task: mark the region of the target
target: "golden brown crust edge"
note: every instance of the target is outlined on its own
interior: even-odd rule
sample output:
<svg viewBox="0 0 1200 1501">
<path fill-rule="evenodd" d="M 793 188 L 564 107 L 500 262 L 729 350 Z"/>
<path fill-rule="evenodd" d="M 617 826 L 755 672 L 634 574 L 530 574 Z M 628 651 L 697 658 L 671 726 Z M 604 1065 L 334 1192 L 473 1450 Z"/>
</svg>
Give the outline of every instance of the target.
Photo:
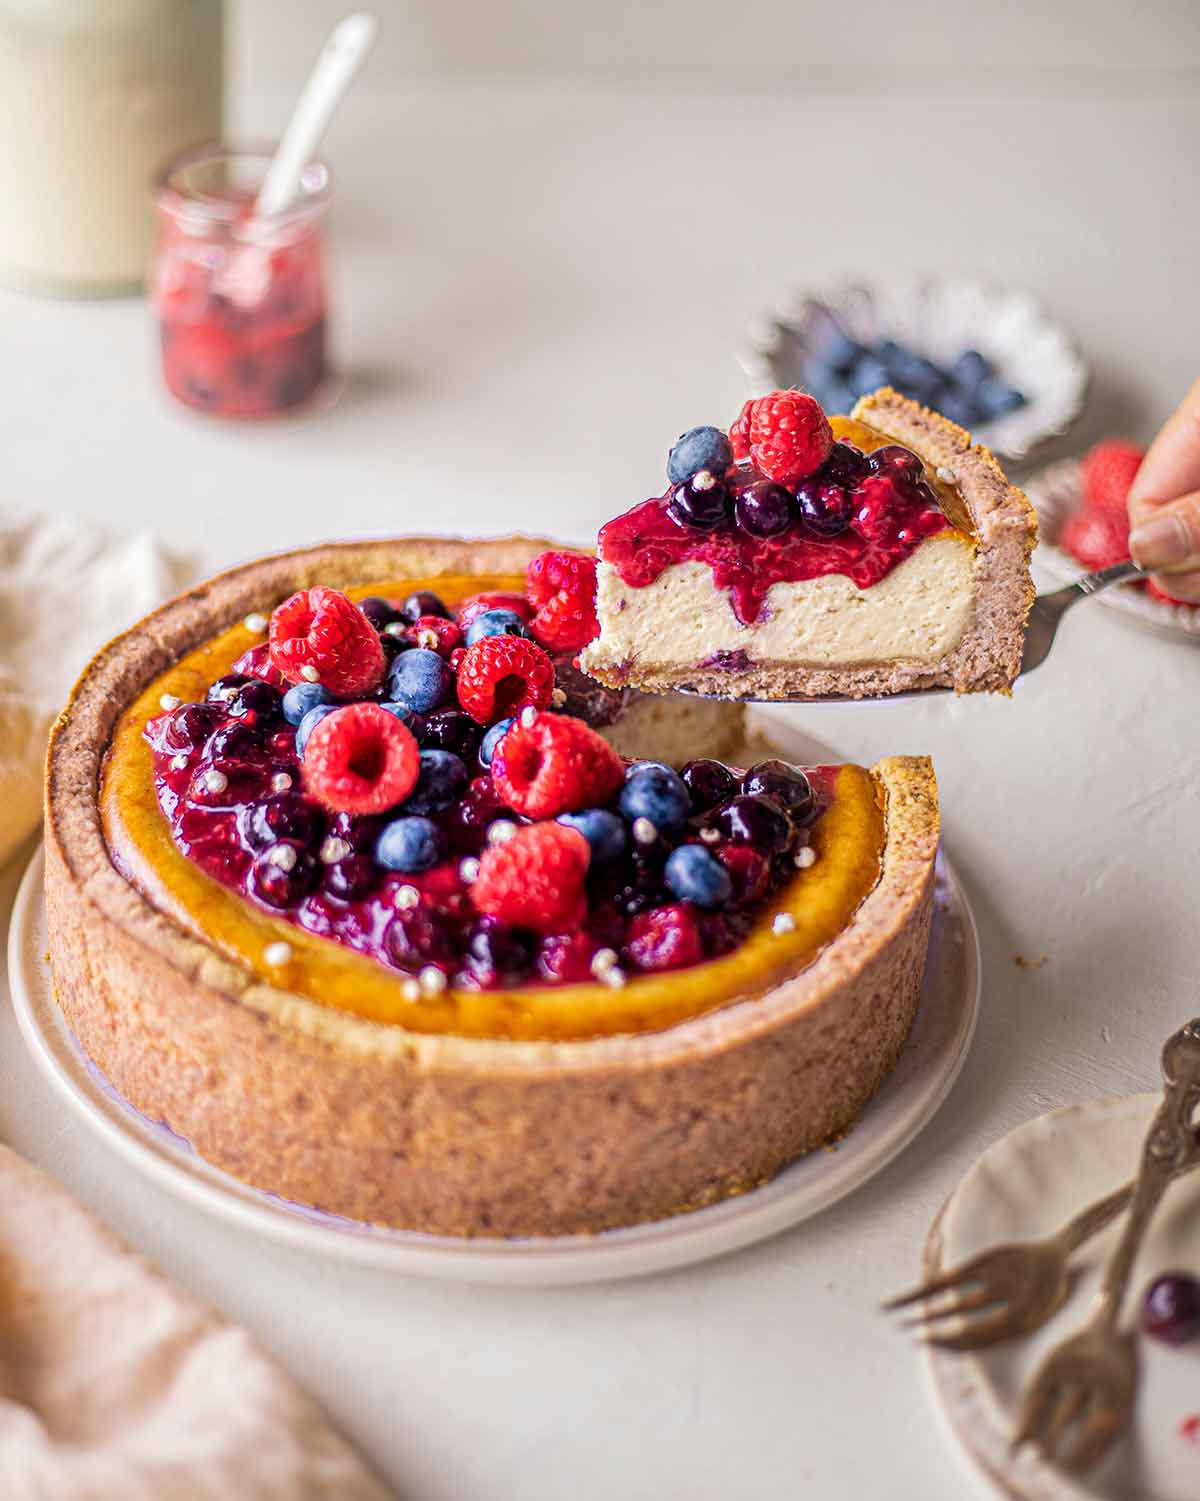
<svg viewBox="0 0 1200 1501">
<path fill-rule="evenodd" d="M 603 637 L 587 654 L 587 670 L 610 686 L 632 685 L 646 692 L 690 691 L 727 698 L 779 699 L 824 695 L 864 697 L 946 686 L 960 692 L 992 691 L 1008 694 L 1020 670 L 1026 620 L 1035 596 L 1028 563 L 1037 539 L 1036 513 L 1024 493 L 1010 483 L 991 451 L 971 442 L 970 434 L 936 412 L 886 387 L 859 399 L 851 415 L 919 453 L 933 466 L 950 470 L 968 508 L 979 542 L 975 563 L 978 609 L 962 640 L 945 660 L 931 664 L 901 662 L 820 668 L 777 662 L 751 663 L 744 669 L 705 670 L 697 665 L 616 664 L 603 660 Z"/>
<path fill-rule="evenodd" d="M 420 1036 L 361 1020 L 266 986 L 154 909 L 113 867 L 100 829 L 96 793 L 101 758 L 117 715 L 141 686 L 177 655 L 251 608 L 269 607 L 268 583 L 285 595 L 301 579 L 345 582 L 440 571 L 507 571 L 497 554 L 532 556 L 541 542 L 507 539 L 495 544 L 414 544 L 424 559 L 446 558 L 442 569 L 412 562 L 405 544 L 369 544 L 378 571 L 364 573 L 364 549 L 321 549 L 240 569 L 215 581 L 206 607 L 203 589 L 181 597 L 101 654 L 54 730 L 47 769 L 47 905 L 55 992 L 80 1043 L 128 1101 L 191 1140 L 201 1155 L 238 1177 L 291 1199 L 352 1217 L 454 1235 L 550 1235 L 656 1218 L 749 1187 L 848 1124 L 890 1068 L 912 1022 L 927 948 L 938 823 L 932 768 L 922 759 L 894 758 L 875 769 L 888 804 L 884 874 L 849 928 L 805 972 L 768 993 L 656 1034 L 573 1043 L 526 1043 Z"/>
</svg>

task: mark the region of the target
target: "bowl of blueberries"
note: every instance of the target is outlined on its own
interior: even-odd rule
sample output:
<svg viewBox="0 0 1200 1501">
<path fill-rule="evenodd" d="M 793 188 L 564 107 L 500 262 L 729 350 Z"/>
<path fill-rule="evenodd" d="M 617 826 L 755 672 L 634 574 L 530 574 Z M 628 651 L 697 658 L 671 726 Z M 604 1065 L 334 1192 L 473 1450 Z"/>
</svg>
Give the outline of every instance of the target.
<svg viewBox="0 0 1200 1501">
<path fill-rule="evenodd" d="M 934 409 L 965 428 L 1005 460 L 1023 460 L 1044 441 L 1062 434 L 1082 411 L 1089 375 L 1081 354 L 1064 329 L 1050 320 L 1028 294 L 989 288 L 977 282 L 947 278 L 927 278 L 870 286 L 848 285 L 823 294 L 798 294 L 784 301 L 752 334 L 739 362 L 761 389 L 796 387 L 812 393 L 829 412 L 849 413 L 858 397 L 886 385 Z"/>
</svg>

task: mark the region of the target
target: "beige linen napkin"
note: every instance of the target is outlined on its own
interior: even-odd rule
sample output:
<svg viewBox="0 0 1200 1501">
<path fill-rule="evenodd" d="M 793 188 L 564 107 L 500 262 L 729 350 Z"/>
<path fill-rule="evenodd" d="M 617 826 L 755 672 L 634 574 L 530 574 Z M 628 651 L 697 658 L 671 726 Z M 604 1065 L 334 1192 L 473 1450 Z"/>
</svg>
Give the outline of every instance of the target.
<svg viewBox="0 0 1200 1501">
<path fill-rule="evenodd" d="M 100 647 L 182 585 L 181 568 L 149 534 L 116 539 L 99 528 L 73 518 L 56 516 L 0 522 L 0 863 L 4 862 L 40 819 L 43 757 L 47 730 L 82 669 Z"/>
</svg>

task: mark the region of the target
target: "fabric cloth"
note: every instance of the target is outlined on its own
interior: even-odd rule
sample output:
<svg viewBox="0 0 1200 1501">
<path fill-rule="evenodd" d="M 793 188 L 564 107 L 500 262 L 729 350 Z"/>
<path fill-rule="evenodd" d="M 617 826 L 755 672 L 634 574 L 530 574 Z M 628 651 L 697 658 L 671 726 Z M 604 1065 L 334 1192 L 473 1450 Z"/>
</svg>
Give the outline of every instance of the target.
<svg viewBox="0 0 1200 1501">
<path fill-rule="evenodd" d="M 0 1497 L 5 1501 L 363 1501 L 386 1501 L 387 1494 L 304 1394 L 257 1349 L 246 1332 L 223 1321 L 126 1250 L 62 1188 L 7 1148 L 0 1145 Z M 55 517 L 0 523 L 0 862 L 4 862 L 40 821 L 45 735 L 83 668 L 101 646 L 185 583 L 185 570 L 148 534 L 118 539 L 77 520 Z"/>
<path fill-rule="evenodd" d="M 44 751 L 48 729 L 86 663 L 105 643 L 183 585 L 183 567 L 146 533 L 118 539 L 91 525 L 71 518 L 56 516 L 0 522 L 0 863 L 4 862 L 40 821 Z"/>
</svg>

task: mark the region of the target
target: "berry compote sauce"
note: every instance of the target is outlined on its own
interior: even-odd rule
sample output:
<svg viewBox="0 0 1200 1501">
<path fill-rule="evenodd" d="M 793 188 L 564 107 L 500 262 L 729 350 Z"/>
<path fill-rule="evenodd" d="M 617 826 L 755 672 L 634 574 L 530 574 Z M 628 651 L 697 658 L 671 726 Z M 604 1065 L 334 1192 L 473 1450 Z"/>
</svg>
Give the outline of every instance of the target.
<svg viewBox="0 0 1200 1501">
<path fill-rule="evenodd" d="M 271 416 L 301 405 L 319 389 L 326 375 L 326 299 L 324 214 L 330 199 L 330 175 L 322 163 L 309 164 L 297 202 L 283 214 L 255 219 L 251 208 L 267 162 L 266 156 L 207 146 L 184 153 L 164 171 L 156 193 L 161 229 L 151 288 L 159 321 L 164 381 L 172 394 L 187 406 L 217 416 L 248 418 Z"/>
</svg>

